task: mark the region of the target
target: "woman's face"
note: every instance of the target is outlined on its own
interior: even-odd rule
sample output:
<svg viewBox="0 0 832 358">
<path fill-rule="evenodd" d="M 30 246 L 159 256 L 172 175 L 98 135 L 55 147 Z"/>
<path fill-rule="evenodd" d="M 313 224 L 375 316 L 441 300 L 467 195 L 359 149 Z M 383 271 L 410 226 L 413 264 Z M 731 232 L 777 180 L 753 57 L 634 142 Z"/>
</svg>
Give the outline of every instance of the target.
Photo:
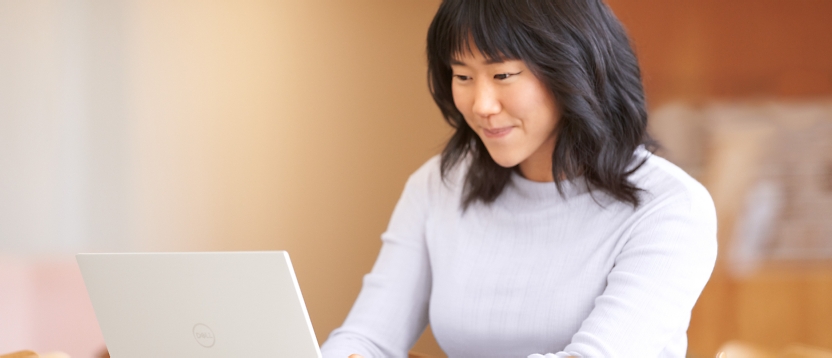
<svg viewBox="0 0 832 358">
<path fill-rule="evenodd" d="M 532 73 L 522 60 L 508 60 L 497 62 L 489 61 L 474 47 L 470 52 L 462 54 L 452 61 L 453 78 L 452 89 L 455 105 L 464 117 L 467 123 L 482 140 L 490 155 L 496 163 L 504 167 L 520 166 L 520 170 L 527 179 L 539 181 L 552 181 L 551 160 L 555 144 L 555 128 L 560 116 L 554 97 L 541 81 Z"/>
</svg>

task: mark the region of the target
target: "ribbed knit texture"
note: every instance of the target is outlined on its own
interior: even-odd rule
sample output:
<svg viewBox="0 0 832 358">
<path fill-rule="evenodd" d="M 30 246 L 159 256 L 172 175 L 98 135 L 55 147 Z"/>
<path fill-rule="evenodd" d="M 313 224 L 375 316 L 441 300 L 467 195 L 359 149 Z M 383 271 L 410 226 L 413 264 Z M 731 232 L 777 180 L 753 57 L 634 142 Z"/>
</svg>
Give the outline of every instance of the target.
<svg viewBox="0 0 832 358">
<path fill-rule="evenodd" d="M 432 158 L 410 177 L 383 238 L 383 246 L 372 272 L 365 276 L 361 293 L 343 326 L 334 331 L 322 348 L 324 358 L 344 358 L 355 352 L 367 358 L 404 357 L 429 321 L 437 341 L 449 357 L 526 357 L 532 354 L 574 355 L 584 357 L 685 357 L 687 343 L 686 335 L 691 309 L 712 272 L 716 256 L 716 217 L 710 196 L 700 184 L 672 164 L 641 149 L 636 154 L 649 159 L 630 179 L 644 190 L 642 204 L 636 209 L 596 191 L 589 192 L 584 184 L 566 183 L 564 196 L 560 196 L 554 184 L 528 181 L 516 173 L 497 201 L 489 205 L 476 203 L 463 213 L 460 208 L 464 170 L 456 170 L 443 182 L 440 177 L 438 157 Z"/>
</svg>

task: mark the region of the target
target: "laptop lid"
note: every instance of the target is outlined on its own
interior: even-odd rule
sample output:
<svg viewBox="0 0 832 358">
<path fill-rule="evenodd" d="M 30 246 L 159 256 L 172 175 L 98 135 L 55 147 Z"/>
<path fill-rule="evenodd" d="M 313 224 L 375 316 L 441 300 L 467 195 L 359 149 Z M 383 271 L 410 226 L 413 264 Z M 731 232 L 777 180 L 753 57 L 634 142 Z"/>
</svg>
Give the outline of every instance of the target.
<svg viewBox="0 0 832 358">
<path fill-rule="evenodd" d="M 263 252 L 149 253 L 77 254 L 77 260 L 109 352 L 113 358 L 182 357 L 280 357 L 321 358 L 320 350 L 288 255 L 285 251 Z"/>
</svg>

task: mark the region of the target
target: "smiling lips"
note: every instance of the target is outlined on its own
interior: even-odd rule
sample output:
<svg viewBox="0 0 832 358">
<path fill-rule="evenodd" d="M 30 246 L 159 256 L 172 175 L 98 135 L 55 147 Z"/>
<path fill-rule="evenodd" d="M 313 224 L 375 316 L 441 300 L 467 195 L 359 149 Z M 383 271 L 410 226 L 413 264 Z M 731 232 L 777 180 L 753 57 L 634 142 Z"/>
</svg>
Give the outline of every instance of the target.
<svg viewBox="0 0 832 358">
<path fill-rule="evenodd" d="M 511 125 L 507 127 L 495 128 L 491 129 L 483 128 L 483 133 L 486 137 L 491 138 L 500 138 L 505 136 L 509 134 L 513 128 Z"/>
</svg>

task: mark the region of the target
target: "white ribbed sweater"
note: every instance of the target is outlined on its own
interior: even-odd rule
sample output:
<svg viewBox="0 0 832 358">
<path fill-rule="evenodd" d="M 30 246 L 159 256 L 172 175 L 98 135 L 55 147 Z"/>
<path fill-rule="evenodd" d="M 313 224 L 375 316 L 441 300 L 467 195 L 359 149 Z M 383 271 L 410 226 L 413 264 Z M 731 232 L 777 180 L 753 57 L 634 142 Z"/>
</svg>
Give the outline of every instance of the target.
<svg viewBox="0 0 832 358">
<path fill-rule="evenodd" d="M 496 201 L 490 205 L 474 204 L 464 214 L 460 209 L 463 170 L 456 170 L 443 182 L 440 177 L 438 157 L 432 158 L 410 177 L 383 238 L 383 246 L 372 272 L 365 276 L 363 288 L 344 325 L 334 331 L 322 348 L 324 358 L 345 358 L 352 353 L 360 353 L 366 358 L 403 357 L 429 322 L 440 346 L 451 357 L 525 357 L 534 353 L 596 357 L 685 357 L 687 343 L 686 334 L 692 308 L 712 271 L 716 256 L 716 216 L 710 196 L 700 184 L 672 164 L 641 149 L 636 154 L 649 157 L 643 166 L 629 179 L 645 191 L 638 209 L 595 191 L 590 193 L 584 184 L 565 184 L 565 197 L 560 197 L 554 184 L 528 181 L 517 174 Z"/>
</svg>

